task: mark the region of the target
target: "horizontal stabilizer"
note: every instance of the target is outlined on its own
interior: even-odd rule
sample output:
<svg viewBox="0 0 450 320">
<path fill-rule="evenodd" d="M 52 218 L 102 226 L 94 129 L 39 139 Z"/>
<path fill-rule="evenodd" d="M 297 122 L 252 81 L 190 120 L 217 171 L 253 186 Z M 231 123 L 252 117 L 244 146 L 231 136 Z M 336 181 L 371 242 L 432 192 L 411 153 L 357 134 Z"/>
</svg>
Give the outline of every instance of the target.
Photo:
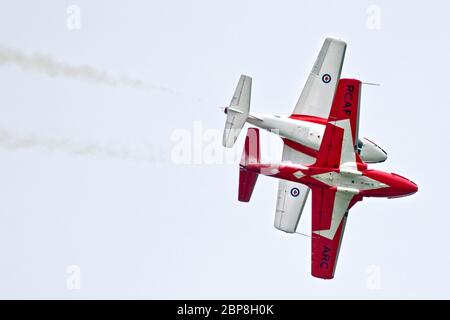
<svg viewBox="0 0 450 320">
<path fill-rule="evenodd" d="M 258 177 L 258 173 L 250 172 L 244 169 L 245 168 L 240 168 L 239 181 L 239 187 L 238 200 L 241 202 L 249 202 L 255 186 Z"/>
<path fill-rule="evenodd" d="M 247 132 L 244 148 L 240 164 L 239 185 L 239 189 L 238 200 L 242 202 L 249 202 L 255 186 L 257 180 L 258 174 L 247 170 L 246 167 L 249 163 L 250 164 L 260 163 L 260 149 L 259 134 L 259 130 L 255 128 L 249 128 Z"/>
<path fill-rule="evenodd" d="M 244 75 L 241 75 L 240 79 L 237 86 L 231 101 L 230 106 L 225 108 L 225 112 L 227 116 L 225 127 L 223 135 L 223 146 L 230 148 L 234 146 L 234 144 L 242 129 L 249 115 L 251 92 L 252 78 Z"/>
</svg>

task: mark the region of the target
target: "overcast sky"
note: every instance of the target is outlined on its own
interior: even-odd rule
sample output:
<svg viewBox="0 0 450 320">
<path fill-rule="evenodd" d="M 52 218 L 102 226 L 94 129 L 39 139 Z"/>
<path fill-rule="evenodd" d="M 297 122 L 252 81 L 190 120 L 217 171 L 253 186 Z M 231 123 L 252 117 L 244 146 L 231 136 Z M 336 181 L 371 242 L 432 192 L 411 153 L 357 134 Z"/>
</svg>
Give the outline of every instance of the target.
<svg viewBox="0 0 450 320">
<path fill-rule="evenodd" d="M 450 96 L 449 92 L 448 33 L 450 26 L 450 3 L 441 0 L 412 5 L 410 1 L 212 1 L 1 1 L 0 27 L 0 298 L 253 298 L 284 299 L 317 298 L 450 298 L 450 280 L 448 182 Z M 323 42 L 329 36 L 345 40 L 348 45 L 342 75 L 382 85 L 362 87 L 360 135 L 371 139 L 388 151 L 388 161 L 372 167 L 405 175 L 419 185 L 419 193 L 402 199 L 366 199 L 351 209 L 334 281 L 324 281 L 310 276 L 310 238 L 278 232 L 273 226 L 278 181 L 267 177 L 259 178 L 250 204 L 237 202 L 238 161 L 243 141 L 241 136 L 233 150 L 222 154 L 226 162 L 211 158 L 211 149 L 222 153 L 219 137 L 226 119 L 219 108 L 228 104 L 241 73 L 253 76 L 252 111 L 290 115 Z M 280 159 L 281 144 L 279 139 L 264 132 L 263 159 Z M 308 200 L 298 231 L 310 234 L 311 204 Z M 196 163 L 179 164 L 179 148 L 185 148 L 184 158 Z"/>
</svg>

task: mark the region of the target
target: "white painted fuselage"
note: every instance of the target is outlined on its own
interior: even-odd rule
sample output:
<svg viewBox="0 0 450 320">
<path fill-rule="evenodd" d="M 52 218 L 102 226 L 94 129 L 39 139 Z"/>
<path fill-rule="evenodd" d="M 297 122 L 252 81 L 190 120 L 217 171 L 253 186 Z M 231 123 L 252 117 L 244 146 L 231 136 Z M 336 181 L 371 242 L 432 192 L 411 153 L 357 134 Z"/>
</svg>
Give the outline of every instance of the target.
<svg viewBox="0 0 450 320">
<path fill-rule="evenodd" d="M 247 122 L 262 129 L 264 129 L 301 145 L 318 153 L 320 147 L 325 129 L 325 125 L 319 123 L 294 119 L 284 116 L 255 113 L 250 113 L 247 119 Z M 387 156 L 386 152 L 373 142 L 365 138 L 363 138 L 358 141 L 357 151 L 364 162 L 373 163 L 382 162 L 386 160 Z"/>
<path fill-rule="evenodd" d="M 267 114 L 251 113 L 247 120 L 247 122 L 260 128 L 268 130 L 273 133 L 302 145 L 318 152 L 320 146 L 325 128 L 325 125 L 323 125 L 311 122 L 293 119 L 284 116 L 268 115 Z"/>
</svg>

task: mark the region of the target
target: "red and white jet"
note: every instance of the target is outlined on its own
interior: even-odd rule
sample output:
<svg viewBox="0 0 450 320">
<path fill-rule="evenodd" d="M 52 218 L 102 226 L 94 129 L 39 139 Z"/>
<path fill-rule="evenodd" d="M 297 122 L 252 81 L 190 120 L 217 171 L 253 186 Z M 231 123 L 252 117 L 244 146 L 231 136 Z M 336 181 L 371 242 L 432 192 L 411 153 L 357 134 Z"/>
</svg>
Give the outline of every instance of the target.
<svg viewBox="0 0 450 320">
<path fill-rule="evenodd" d="M 406 196 L 418 192 L 417 184 L 397 174 L 370 169 L 364 161 L 369 162 L 377 162 L 386 160 L 385 152 L 373 143 L 366 144 L 367 154 L 363 153 L 365 142 L 358 140 L 359 113 L 361 81 L 354 79 L 339 79 L 346 43 L 327 38 L 324 44 L 292 116 L 283 117 L 249 114 L 250 92 L 251 79 L 245 76 L 241 78 L 230 107 L 226 108 L 227 118 L 223 141 L 225 146 L 232 146 L 244 123 L 249 122 L 266 129 L 277 129 L 284 142 L 282 163 L 276 164 L 264 164 L 260 162 L 259 130 L 255 128 L 248 129 L 242 158 L 240 164 L 239 191 L 239 201 L 249 202 L 259 174 L 280 178 L 275 227 L 286 232 L 295 232 L 309 190 L 312 189 L 312 276 L 329 280 L 333 278 L 342 238 L 349 209 L 364 197 L 386 197 L 390 198 Z M 326 109 L 330 110 L 325 119 L 316 115 Z"/>
<path fill-rule="evenodd" d="M 316 159 L 324 133 L 325 127 L 340 77 L 346 49 L 346 44 L 341 41 L 328 38 L 324 42 L 309 77 L 291 116 L 283 116 L 255 113 L 250 113 L 250 103 L 252 79 L 243 75 L 240 79 L 230 104 L 225 110 L 227 117 L 223 138 L 223 145 L 229 148 L 233 146 L 242 128 L 246 122 L 279 135 L 284 141 L 282 157 L 283 161 L 291 161 L 295 163 L 312 164 Z M 280 180 L 279 184 L 274 225 L 277 229 L 289 233 L 295 233 L 310 189 L 306 185 L 296 182 Z M 386 152 L 373 142 L 365 138 L 357 139 L 356 149 L 362 160 L 368 163 L 384 162 L 387 157 Z M 359 103 L 360 96 L 358 91 L 352 95 L 353 103 Z M 298 194 L 292 195 L 291 190 L 298 190 Z"/>
</svg>

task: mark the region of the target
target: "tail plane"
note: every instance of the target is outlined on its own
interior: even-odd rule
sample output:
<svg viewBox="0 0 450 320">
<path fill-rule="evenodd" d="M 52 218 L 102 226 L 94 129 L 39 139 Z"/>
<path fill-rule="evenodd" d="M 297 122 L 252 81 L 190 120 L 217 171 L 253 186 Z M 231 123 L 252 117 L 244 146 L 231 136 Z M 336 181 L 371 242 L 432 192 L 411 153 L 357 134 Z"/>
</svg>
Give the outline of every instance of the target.
<svg viewBox="0 0 450 320">
<path fill-rule="evenodd" d="M 240 164 L 239 183 L 239 187 L 238 200 L 242 202 L 249 202 L 255 186 L 259 174 L 247 170 L 246 167 L 249 164 L 255 164 L 260 162 L 260 148 L 259 129 L 255 128 L 249 128 L 247 132 L 244 148 Z"/>
<path fill-rule="evenodd" d="M 241 75 L 241 76 L 229 106 L 224 109 L 224 111 L 227 115 L 226 123 L 223 135 L 223 146 L 230 148 L 233 147 L 249 115 L 251 94 L 252 78 L 245 75 Z"/>
</svg>

